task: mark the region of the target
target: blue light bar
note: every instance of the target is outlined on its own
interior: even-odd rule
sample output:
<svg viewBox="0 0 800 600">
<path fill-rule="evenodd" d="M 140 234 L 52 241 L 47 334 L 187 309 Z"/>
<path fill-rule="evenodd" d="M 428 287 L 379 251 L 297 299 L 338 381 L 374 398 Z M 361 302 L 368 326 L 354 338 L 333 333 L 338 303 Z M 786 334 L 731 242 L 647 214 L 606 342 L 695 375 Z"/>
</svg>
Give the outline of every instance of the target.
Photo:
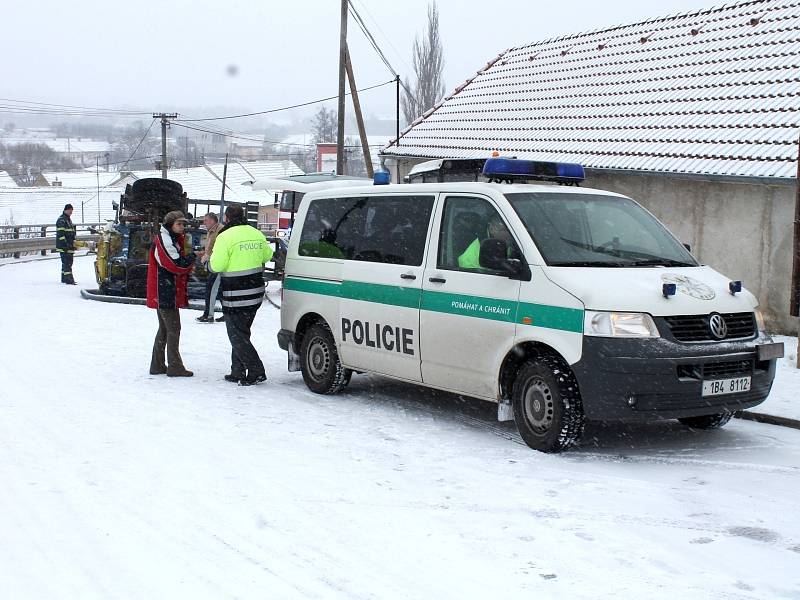
<svg viewBox="0 0 800 600">
<path fill-rule="evenodd" d="M 736 295 L 734 294 L 739 293 L 742 291 L 742 282 L 738 280 L 736 281 L 730 281 L 729 284 L 729 290 L 732 295 Z"/>
<path fill-rule="evenodd" d="M 664 283 L 662 286 L 662 295 L 667 299 L 671 296 L 676 295 L 677 289 L 677 285 L 674 283 Z"/>
<path fill-rule="evenodd" d="M 391 180 L 391 176 L 389 171 L 383 170 L 374 171 L 373 180 L 374 185 L 386 185 L 390 184 Z"/>
<path fill-rule="evenodd" d="M 487 159 L 482 172 L 490 181 L 537 180 L 554 181 L 567 184 L 576 184 L 585 179 L 584 169 L 581 164 L 537 161 L 496 157 Z"/>
</svg>

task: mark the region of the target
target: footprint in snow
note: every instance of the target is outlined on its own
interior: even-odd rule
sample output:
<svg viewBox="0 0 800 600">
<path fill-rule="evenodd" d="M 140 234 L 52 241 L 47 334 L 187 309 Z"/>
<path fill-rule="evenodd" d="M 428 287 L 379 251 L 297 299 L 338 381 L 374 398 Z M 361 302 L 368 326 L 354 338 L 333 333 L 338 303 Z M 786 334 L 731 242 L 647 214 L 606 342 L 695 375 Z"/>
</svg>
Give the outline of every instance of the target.
<svg viewBox="0 0 800 600">
<path fill-rule="evenodd" d="M 690 541 L 691 544 L 706 544 L 711 543 L 716 540 L 712 538 L 704 537 L 699 537 L 701 538 L 697 538 Z"/>
</svg>

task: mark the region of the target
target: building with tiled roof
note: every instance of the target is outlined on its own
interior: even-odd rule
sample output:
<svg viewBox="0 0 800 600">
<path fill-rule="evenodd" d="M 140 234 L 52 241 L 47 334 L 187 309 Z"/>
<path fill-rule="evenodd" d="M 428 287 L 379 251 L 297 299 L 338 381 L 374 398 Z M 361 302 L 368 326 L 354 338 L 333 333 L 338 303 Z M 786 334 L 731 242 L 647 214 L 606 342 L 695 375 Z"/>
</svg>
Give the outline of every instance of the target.
<svg viewBox="0 0 800 600">
<path fill-rule="evenodd" d="M 800 3 L 787 0 L 759 0 L 733 4 L 603 30 L 552 39 L 509 49 L 501 54 L 414 123 L 383 151 L 390 156 L 436 158 L 481 158 L 496 150 L 522 158 L 578 162 L 589 168 L 752 177 L 795 178 L 800 120 Z"/>
<path fill-rule="evenodd" d="M 441 158 L 486 158 L 493 151 L 520 158 L 581 163 L 587 168 L 587 186 L 621 192 L 638 200 L 690 245 L 698 258 L 730 276 L 741 279 L 759 298 L 775 328 L 795 331 L 797 322 L 788 317 L 794 241 L 792 229 L 797 193 L 798 155 L 800 136 L 800 2 L 789 0 L 751 0 L 517 46 L 501 53 L 419 118 L 383 149 L 384 161 L 398 181 L 418 162 Z"/>
</svg>

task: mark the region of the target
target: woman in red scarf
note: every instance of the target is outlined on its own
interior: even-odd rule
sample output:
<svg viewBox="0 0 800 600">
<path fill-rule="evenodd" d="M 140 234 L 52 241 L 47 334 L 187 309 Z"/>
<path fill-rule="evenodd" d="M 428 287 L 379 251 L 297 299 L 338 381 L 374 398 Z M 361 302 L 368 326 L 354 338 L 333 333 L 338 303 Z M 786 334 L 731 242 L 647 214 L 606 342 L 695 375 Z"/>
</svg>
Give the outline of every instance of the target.
<svg viewBox="0 0 800 600">
<path fill-rule="evenodd" d="M 187 220 L 180 211 L 171 211 L 165 216 L 158 235 L 154 240 L 150 252 L 147 277 L 147 307 L 157 309 L 159 325 L 153 348 L 150 369 L 150 374 L 165 374 L 172 377 L 190 377 L 194 374 L 185 368 L 179 350 L 180 331 L 181 327 L 179 309 L 188 306 L 187 284 L 189 275 L 194 267 L 195 257 L 193 253 L 186 254 L 184 243 L 184 231 Z"/>
</svg>

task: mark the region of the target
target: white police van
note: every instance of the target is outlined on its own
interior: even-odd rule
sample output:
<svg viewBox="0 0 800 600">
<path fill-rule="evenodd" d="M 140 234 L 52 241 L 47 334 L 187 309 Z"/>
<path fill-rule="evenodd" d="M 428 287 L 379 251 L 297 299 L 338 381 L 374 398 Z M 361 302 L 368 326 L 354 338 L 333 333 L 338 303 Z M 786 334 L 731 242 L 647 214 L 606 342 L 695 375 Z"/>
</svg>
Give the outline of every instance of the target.
<svg viewBox="0 0 800 600">
<path fill-rule="evenodd" d="M 278 342 L 289 354 L 290 370 L 300 370 L 311 391 L 329 395 L 343 389 L 354 372 L 369 372 L 499 403 L 498 418 L 515 420 L 523 439 L 534 449 L 554 453 L 579 441 L 585 420 L 652 420 L 676 418 L 688 426 L 706 429 L 723 426 L 735 411 L 755 406 L 768 396 L 783 347 L 768 338 L 753 294 L 696 259 L 654 216 L 626 196 L 578 187 L 514 183 L 518 180 L 548 180 L 571 184 L 584 178 L 582 166 L 496 158 L 485 161 L 486 183 L 452 182 L 338 188 L 306 195 L 289 244 Z"/>
</svg>

